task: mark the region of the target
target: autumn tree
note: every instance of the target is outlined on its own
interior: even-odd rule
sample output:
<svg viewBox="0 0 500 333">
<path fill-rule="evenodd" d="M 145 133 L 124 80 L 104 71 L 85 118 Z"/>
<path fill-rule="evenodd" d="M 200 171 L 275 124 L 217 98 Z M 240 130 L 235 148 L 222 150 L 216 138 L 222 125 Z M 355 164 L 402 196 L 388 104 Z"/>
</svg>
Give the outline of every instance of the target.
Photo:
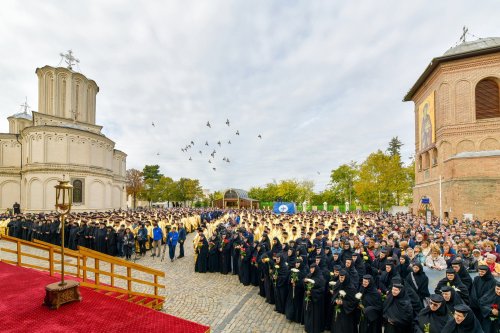
<svg viewBox="0 0 500 333">
<path fill-rule="evenodd" d="M 136 169 L 130 169 L 126 171 L 126 189 L 127 195 L 132 195 L 132 199 L 133 209 L 137 208 L 136 207 L 137 197 L 141 191 L 142 191 L 144 186 L 143 173 L 140 171 Z"/>
<path fill-rule="evenodd" d="M 348 164 L 344 164 L 340 166 L 336 169 L 332 170 L 331 175 L 331 184 L 333 191 L 341 195 L 344 202 L 348 201 L 351 202 L 355 198 L 355 194 L 354 185 L 357 180 L 359 176 L 359 167 L 355 161 L 352 161 Z"/>
</svg>

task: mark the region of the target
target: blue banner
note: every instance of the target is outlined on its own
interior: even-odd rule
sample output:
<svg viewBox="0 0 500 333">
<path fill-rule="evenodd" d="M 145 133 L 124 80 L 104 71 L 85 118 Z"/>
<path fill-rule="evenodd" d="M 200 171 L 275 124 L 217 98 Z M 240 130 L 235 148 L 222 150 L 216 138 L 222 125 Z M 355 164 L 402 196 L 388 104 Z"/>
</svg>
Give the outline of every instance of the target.
<svg viewBox="0 0 500 333">
<path fill-rule="evenodd" d="M 296 210 L 295 208 L 295 204 L 294 203 L 286 202 L 275 202 L 273 206 L 273 209 L 274 213 L 278 214 L 285 213 L 290 214 L 294 214 Z"/>
</svg>

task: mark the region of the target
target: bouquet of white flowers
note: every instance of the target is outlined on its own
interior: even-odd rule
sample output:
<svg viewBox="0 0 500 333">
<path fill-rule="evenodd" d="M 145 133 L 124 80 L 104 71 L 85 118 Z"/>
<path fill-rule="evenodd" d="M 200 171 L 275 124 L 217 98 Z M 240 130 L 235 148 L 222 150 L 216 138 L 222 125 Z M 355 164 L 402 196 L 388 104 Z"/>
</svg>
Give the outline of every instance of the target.
<svg viewBox="0 0 500 333">
<path fill-rule="evenodd" d="M 306 309 L 307 311 L 309 300 L 310 302 L 311 298 L 310 296 L 312 288 L 314 287 L 315 281 L 311 279 L 307 278 L 305 279 L 304 279 L 306 294 L 305 300 L 306 302 Z"/>
<path fill-rule="evenodd" d="M 294 299 L 295 297 L 295 285 L 298 280 L 298 276 L 299 270 L 295 268 L 292 268 L 291 271 L 291 275 L 290 280 L 292 284 L 292 295 Z"/>
</svg>

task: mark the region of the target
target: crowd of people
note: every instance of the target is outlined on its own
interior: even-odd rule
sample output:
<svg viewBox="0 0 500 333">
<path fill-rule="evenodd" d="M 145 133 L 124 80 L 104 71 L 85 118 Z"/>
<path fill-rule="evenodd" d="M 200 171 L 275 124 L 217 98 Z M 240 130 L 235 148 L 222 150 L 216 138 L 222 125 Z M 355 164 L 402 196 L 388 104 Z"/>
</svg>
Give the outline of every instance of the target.
<svg viewBox="0 0 500 333">
<path fill-rule="evenodd" d="M 134 251 L 142 257 L 151 249 L 151 256 L 160 256 L 163 243 L 168 246 L 170 261 L 175 259 L 176 245 L 180 247 L 178 258 L 184 256 L 184 244 L 187 234 L 194 230 L 195 272 L 204 273 L 208 272 L 237 275 L 241 284 L 258 286 L 259 294 L 277 312 L 285 315 L 288 320 L 303 324 L 306 332 L 410 332 L 427 333 L 470 332 L 499 333 L 500 283 L 496 280 L 500 275 L 499 221 L 439 220 L 434 218 L 430 223 L 424 218 L 408 214 L 394 216 L 378 213 L 354 213 L 314 212 L 278 215 L 266 210 L 228 210 L 175 208 L 138 211 L 118 211 L 70 214 L 65 222 L 65 246 L 74 250 L 82 246 L 104 253 L 129 259 Z M 29 241 L 38 240 L 54 244 L 61 245 L 61 225 L 57 214 L 18 214 L 0 214 L 0 228 L 6 229 L 9 235 Z M 439 274 L 439 279 L 435 281 L 428 279 L 431 274 Z"/>
<path fill-rule="evenodd" d="M 169 246 L 169 257 L 172 262 L 175 258 L 176 248 L 179 244 L 179 258 L 184 257 L 184 244 L 187 234 L 197 228 L 202 220 L 207 221 L 220 217 L 221 212 L 214 210 L 203 210 L 184 208 L 176 208 L 171 210 L 157 209 L 138 211 L 115 211 L 90 213 L 84 212 L 76 212 L 69 215 L 65 220 L 64 233 L 65 237 L 64 241 L 65 247 L 76 251 L 79 245 L 108 255 L 122 257 L 130 260 L 134 252 L 139 256 L 145 256 L 147 251 L 151 249 L 151 256 L 162 256 L 162 246 Z M 61 225 L 59 216 L 55 213 L 39 214 L 15 212 L 0 215 L 0 228 L 4 229 L 8 235 L 28 241 L 38 240 L 56 245 L 61 245 Z"/>
<path fill-rule="evenodd" d="M 243 285 L 259 286 L 259 294 L 279 313 L 285 315 L 288 320 L 303 324 L 306 332 L 402 332 L 424 332 L 435 333 L 468 332 L 499 333 L 500 284 L 496 279 L 500 274 L 498 234 L 500 227 L 499 221 L 433 220 L 429 223 L 423 218 L 408 214 L 392 216 L 378 213 L 342 214 L 327 212 L 314 212 L 289 215 L 277 215 L 267 211 L 242 211 L 228 212 L 216 220 L 202 222 L 193 243 L 195 251 L 195 272 L 215 272 L 237 275 Z M 428 277 L 431 273 L 441 278 L 430 286 Z"/>
</svg>

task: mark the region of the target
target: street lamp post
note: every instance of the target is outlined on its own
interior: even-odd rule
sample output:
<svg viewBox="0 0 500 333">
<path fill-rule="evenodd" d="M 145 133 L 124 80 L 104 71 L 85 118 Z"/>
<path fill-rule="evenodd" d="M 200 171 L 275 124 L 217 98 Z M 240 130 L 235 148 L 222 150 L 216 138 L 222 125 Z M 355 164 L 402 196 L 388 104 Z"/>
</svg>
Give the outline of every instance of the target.
<svg viewBox="0 0 500 333">
<path fill-rule="evenodd" d="M 44 304 L 53 309 L 58 309 L 60 305 L 65 303 L 82 299 L 78 288 L 79 286 L 79 282 L 73 280 L 65 281 L 65 262 L 64 241 L 65 217 L 71 211 L 73 192 L 73 186 L 67 181 L 63 179 L 59 184 L 55 186 L 56 190 L 56 200 L 55 207 L 56 211 L 60 216 L 61 238 L 61 281 L 50 284 L 45 287 L 46 293 L 44 301 Z"/>
</svg>

